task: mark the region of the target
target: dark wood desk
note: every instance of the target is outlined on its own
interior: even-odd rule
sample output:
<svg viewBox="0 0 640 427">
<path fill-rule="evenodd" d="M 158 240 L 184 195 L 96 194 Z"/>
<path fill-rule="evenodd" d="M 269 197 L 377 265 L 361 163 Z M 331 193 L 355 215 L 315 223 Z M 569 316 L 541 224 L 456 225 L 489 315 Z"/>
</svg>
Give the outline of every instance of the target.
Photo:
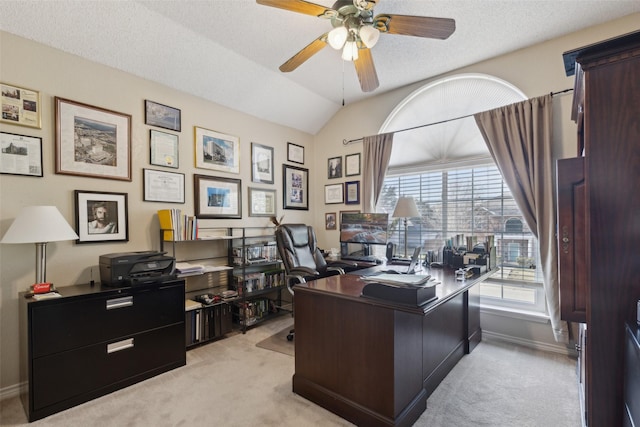
<svg viewBox="0 0 640 427">
<path fill-rule="evenodd" d="M 384 301 L 361 297 L 362 290 L 366 283 L 356 274 L 334 276 L 297 286 L 295 292 L 295 373 L 293 379 L 293 391 L 357 425 L 378 426 L 403 426 L 413 424 L 426 408 L 427 398 L 463 355 L 469 353 L 481 339 L 478 283 L 486 278 L 487 274 L 472 277 L 463 282 L 456 281 L 453 270 L 431 269 L 426 271 L 443 283 L 436 286 L 437 300 L 420 307 L 401 306 Z"/>
</svg>

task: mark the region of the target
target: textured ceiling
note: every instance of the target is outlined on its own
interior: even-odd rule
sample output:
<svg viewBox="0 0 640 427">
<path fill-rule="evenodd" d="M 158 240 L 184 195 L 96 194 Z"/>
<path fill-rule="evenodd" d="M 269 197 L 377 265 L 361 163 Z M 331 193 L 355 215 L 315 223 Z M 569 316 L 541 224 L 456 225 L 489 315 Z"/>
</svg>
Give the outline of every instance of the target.
<svg viewBox="0 0 640 427">
<path fill-rule="evenodd" d="M 291 73 L 283 74 L 277 68 L 303 47 L 331 28 L 330 21 L 256 4 L 254 0 L 197 0 L 84 1 L 62 0 L 49 1 L 1 0 L 0 5 L 0 29 L 177 89 L 279 124 L 316 134 L 342 106 L 342 102 L 350 103 L 483 60 L 636 12 L 640 12 L 640 1 L 537 0 L 503 1 L 483 0 L 447 1 L 407 0 L 379 0 L 374 12 L 452 18 L 456 20 L 456 30 L 448 40 L 439 40 L 384 34 L 372 51 L 381 86 L 372 93 L 362 94 L 352 63 L 343 63 L 338 52 L 327 47 Z M 331 6 L 333 1 L 316 0 L 317 5 Z"/>
</svg>

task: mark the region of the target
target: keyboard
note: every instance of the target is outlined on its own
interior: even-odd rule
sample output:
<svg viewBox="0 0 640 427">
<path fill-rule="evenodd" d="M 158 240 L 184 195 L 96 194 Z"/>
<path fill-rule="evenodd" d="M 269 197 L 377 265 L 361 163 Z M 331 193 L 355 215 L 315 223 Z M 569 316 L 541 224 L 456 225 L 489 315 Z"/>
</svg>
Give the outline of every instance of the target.
<svg viewBox="0 0 640 427">
<path fill-rule="evenodd" d="M 351 255 L 347 255 L 345 256 L 341 256 L 342 261 L 343 260 L 356 261 L 372 263 L 381 263 L 381 261 L 378 257 L 374 256 L 365 256 Z"/>
</svg>

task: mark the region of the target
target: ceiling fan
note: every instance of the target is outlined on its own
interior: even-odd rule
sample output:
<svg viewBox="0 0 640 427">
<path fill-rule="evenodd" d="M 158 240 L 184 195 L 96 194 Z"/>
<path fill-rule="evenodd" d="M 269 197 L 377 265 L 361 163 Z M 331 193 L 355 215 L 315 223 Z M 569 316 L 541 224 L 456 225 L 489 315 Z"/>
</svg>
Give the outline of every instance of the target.
<svg viewBox="0 0 640 427">
<path fill-rule="evenodd" d="M 335 49 L 342 49 L 342 58 L 354 62 L 361 87 L 364 92 L 370 92 L 380 86 L 370 50 L 376 43 L 381 33 L 405 35 L 446 40 L 455 30 L 455 23 L 454 19 L 403 15 L 381 14 L 374 16 L 373 9 L 380 0 L 339 0 L 330 8 L 302 0 L 256 0 L 258 4 L 274 7 L 330 20 L 334 28 L 313 41 L 279 67 L 282 72 L 291 72 L 328 44 Z"/>
</svg>

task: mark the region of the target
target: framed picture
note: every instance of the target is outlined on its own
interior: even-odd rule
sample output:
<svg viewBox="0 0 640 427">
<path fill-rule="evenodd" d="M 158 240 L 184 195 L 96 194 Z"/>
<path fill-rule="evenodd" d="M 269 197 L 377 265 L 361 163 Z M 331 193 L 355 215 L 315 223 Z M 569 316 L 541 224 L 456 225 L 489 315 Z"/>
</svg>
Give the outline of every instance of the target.
<svg viewBox="0 0 640 427">
<path fill-rule="evenodd" d="M 328 230 L 336 230 L 337 228 L 337 224 L 336 215 L 335 211 L 330 213 L 325 213 L 325 229 Z"/>
<path fill-rule="evenodd" d="M 346 197 L 345 200 L 345 204 L 360 204 L 360 181 L 351 181 L 345 183 L 345 193 Z"/>
<path fill-rule="evenodd" d="M 287 160 L 295 163 L 304 164 L 304 147 L 299 145 L 288 142 L 287 147 Z"/>
<path fill-rule="evenodd" d="M 150 164 L 160 166 L 175 168 L 179 168 L 178 141 L 179 143 L 178 135 L 150 129 Z"/>
<path fill-rule="evenodd" d="M 201 168 L 233 173 L 239 173 L 239 157 L 240 153 L 238 137 L 223 134 L 215 131 L 197 127 L 194 127 L 195 139 L 196 167 Z"/>
<path fill-rule="evenodd" d="M 309 210 L 308 178 L 308 169 L 289 165 L 283 164 L 283 208 L 288 209 Z"/>
<path fill-rule="evenodd" d="M 251 174 L 252 182 L 270 184 L 274 184 L 274 149 L 271 147 L 251 142 L 251 157 L 252 165 Z"/>
<path fill-rule="evenodd" d="M 61 98 L 55 96 L 56 136 L 56 173 L 90 177 L 131 181 L 131 115 L 121 113 Z"/>
<path fill-rule="evenodd" d="M 42 138 L 8 133 L 4 132 L 0 132 L 0 173 L 6 174 L 32 176 L 39 177 L 43 177 L 42 156 Z"/>
<path fill-rule="evenodd" d="M 149 100 L 145 100 L 145 124 L 172 130 L 179 132 L 181 131 L 181 110 L 168 106 L 154 102 Z"/>
<path fill-rule="evenodd" d="M 342 157 L 341 156 L 328 159 L 328 179 L 342 178 Z"/>
<path fill-rule="evenodd" d="M 238 219 L 242 218 L 241 197 L 241 180 L 237 179 L 199 175 L 194 175 L 194 186 L 195 214 L 196 218 L 213 219 L 225 218 Z"/>
<path fill-rule="evenodd" d="M 185 203 L 185 174 L 148 169 L 143 169 L 144 193 L 143 201 L 149 201 L 175 203 Z"/>
<path fill-rule="evenodd" d="M 88 243 L 122 241 L 128 241 L 128 220 L 127 193 L 119 193 L 75 190 L 75 207 L 76 231 L 79 237 L 76 243 Z"/>
<path fill-rule="evenodd" d="M 269 217 L 276 215 L 276 190 L 270 190 L 248 187 L 249 209 L 249 216 L 260 217 L 264 216 Z"/>
<path fill-rule="evenodd" d="M 1 111 L 0 122 L 4 122 L 16 125 L 26 126 L 41 129 L 41 108 L 40 93 L 37 91 L 16 86 L 4 83 L 0 83 L 1 105 Z"/>
<path fill-rule="evenodd" d="M 325 204 L 336 204 L 344 202 L 343 184 L 335 184 L 325 185 Z"/>
<path fill-rule="evenodd" d="M 345 155 L 345 176 L 353 176 L 360 175 L 361 157 L 360 153 L 356 153 L 349 155 Z"/>
</svg>

